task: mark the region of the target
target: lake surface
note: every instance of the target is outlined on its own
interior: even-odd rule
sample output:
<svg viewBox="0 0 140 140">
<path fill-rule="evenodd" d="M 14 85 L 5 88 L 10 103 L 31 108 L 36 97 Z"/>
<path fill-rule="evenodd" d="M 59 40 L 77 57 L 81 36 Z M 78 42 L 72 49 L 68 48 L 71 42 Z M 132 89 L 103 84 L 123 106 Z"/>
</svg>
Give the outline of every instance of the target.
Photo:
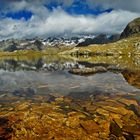
<svg viewBox="0 0 140 140">
<path fill-rule="evenodd" d="M 1 58 L 0 63 L 0 100 L 1 116 L 5 114 L 5 110 L 14 113 L 13 108 L 15 109 L 15 106 L 29 101 L 35 105 L 39 103 L 45 102 L 50 103 L 55 100 L 61 98 L 72 99 L 71 104 L 75 102 L 79 101 L 84 103 L 85 101 L 92 102 L 97 102 L 96 104 L 104 99 L 113 99 L 114 101 L 119 98 L 132 100 L 137 102 L 138 106 L 140 102 L 140 66 L 139 59 L 135 59 L 130 58 L 124 60 L 123 57 L 109 61 L 112 58 L 101 56 L 95 56 L 92 58 L 70 58 L 68 59 L 55 56 L 41 56 L 43 57 L 33 58 L 25 57 Z M 97 68 L 105 68 L 107 71 L 101 72 L 97 71 L 89 74 L 72 74 L 70 71 L 74 69 L 84 69 L 88 68 L 90 69 L 95 67 Z M 123 104 L 127 104 L 125 101 Z"/>
<path fill-rule="evenodd" d="M 25 98 L 34 98 L 34 95 L 45 95 L 55 93 L 66 96 L 72 96 L 75 98 L 79 98 L 83 96 L 87 97 L 92 94 L 104 94 L 111 93 L 109 94 L 122 93 L 139 93 L 140 91 L 139 86 L 136 86 L 140 81 L 137 77 L 138 77 L 139 71 L 134 69 L 134 70 L 128 68 L 124 68 L 124 69 L 113 64 L 100 63 L 88 62 L 85 61 L 83 62 L 79 60 L 78 61 L 70 60 L 66 60 L 62 58 L 57 60 L 57 58 L 54 59 L 52 55 L 52 61 L 50 57 L 48 63 L 48 57 L 44 57 L 35 59 L 26 59 L 20 60 L 12 58 L 4 59 L 0 61 L 0 88 L 1 98 L 7 96 L 11 97 L 14 96 L 22 97 L 23 92 L 26 93 Z M 102 73 L 98 72 L 88 75 L 76 75 L 69 72 L 72 69 L 83 69 L 87 67 L 96 67 L 101 66 L 110 69 Z M 128 79 L 134 79 L 136 76 L 135 83 L 130 83 Z M 133 76 L 129 75 L 133 73 Z M 5 92 L 8 93 L 5 96 Z"/>
</svg>

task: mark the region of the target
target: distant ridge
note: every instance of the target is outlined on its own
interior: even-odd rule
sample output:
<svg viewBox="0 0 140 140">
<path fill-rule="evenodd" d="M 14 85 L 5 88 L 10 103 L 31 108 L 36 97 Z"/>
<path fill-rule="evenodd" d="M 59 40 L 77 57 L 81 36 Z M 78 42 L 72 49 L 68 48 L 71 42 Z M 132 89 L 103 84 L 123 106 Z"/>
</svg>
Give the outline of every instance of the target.
<svg viewBox="0 0 140 140">
<path fill-rule="evenodd" d="M 77 47 L 86 46 L 93 44 L 105 44 L 114 42 L 119 40 L 120 39 L 120 35 L 118 34 L 111 35 L 110 37 L 106 37 L 108 36 L 105 34 L 101 34 L 99 35 L 94 38 L 88 38 L 82 42 L 77 45 Z"/>
</svg>

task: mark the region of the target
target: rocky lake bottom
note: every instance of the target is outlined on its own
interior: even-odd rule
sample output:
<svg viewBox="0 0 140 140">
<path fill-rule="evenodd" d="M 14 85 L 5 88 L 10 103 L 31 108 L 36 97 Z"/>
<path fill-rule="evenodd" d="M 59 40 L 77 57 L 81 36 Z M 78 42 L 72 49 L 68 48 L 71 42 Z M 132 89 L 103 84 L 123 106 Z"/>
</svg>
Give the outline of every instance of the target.
<svg viewBox="0 0 140 140">
<path fill-rule="evenodd" d="M 73 140 L 140 140 L 140 66 L 139 57 L 135 56 L 135 60 L 129 56 L 121 56 L 116 59 L 111 56 L 95 56 L 92 58 L 79 58 L 69 59 L 53 56 L 43 56 L 38 58 L 18 57 L 0 58 L 0 139 L 5 140 Z"/>
</svg>

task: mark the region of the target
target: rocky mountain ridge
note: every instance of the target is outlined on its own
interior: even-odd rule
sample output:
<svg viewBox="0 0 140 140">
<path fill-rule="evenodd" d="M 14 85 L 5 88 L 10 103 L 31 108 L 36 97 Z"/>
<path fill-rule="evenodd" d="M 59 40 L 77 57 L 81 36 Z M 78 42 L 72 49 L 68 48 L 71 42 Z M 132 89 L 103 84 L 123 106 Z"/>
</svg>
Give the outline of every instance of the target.
<svg viewBox="0 0 140 140">
<path fill-rule="evenodd" d="M 85 40 L 87 37 L 90 38 L 94 38 L 94 36 L 83 36 L 79 37 L 65 38 L 59 37 L 61 38 L 57 37 L 58 38 L 54 37 L 50 37 L 46 39 L 35 38 L 33 39 L 22 39 L 24 40 L 12 39 L 4 40 L 0 42 L 0 51 L 4 51 L 11 52 L 19 50 L 34 50 L 39 51 L 44 50 L 49 47 L 57 48 L 62 47 L 73 47 Z"/>
<path fill-rule="evenodd" d="M 119 40 L 120 39 L 120 35 L 119 34 L 115 34 L 108 37 L 106 34 L 101 34 L 99 35 L 94 38 L 89 38 L 85 39 L 85 40 L 77 45 L 78 46 L 87 46 L 91 44 L 102 44 L 111 43 Z"/>
<path fill-rule="evenodd" d="M 122 33 L 120 37 L 123 38 L 124 38 L 134 35 L 140 35 L 140 18 L 137 18 L 135 19 L 128 24 Z"/>
<path fill-rule="evenodd" d="M 4 40 L 0 42 L 0 51 L 15 52 L 13 51 L 24 50 L 33 50 L 38 51 L 45 50 L 45 49 L 50 47 L 53 48 L 72 47 L 79 46 L 86 46 L 92 44 L 102 44 L 117 41 L 119 39 L 119 35 L 111 35 L 110 37 L 106 37 L 108 36 L 104 34 L 101 34 L 97 36 L 90 35 L 88 36 L 74 37 L 70 38 L 54 37 L 50 37 L 46 39 L 41 39 L 37 38 L 31 39 L 22 39 L 24 40 L 12 39 Z"/>
</svg>

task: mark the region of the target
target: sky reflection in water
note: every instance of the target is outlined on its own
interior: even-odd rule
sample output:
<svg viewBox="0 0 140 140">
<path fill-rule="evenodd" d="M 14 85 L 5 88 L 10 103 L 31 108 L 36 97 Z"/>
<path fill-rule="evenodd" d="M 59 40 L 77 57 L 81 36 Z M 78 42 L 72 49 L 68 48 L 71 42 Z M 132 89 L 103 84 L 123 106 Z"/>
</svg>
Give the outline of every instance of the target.
<svg viewBox="0 0 140 140">
<path fill-rule="evenodd" d="M 12 93 L 12 96 L 17 96 L 22 97 L 22 92 L 27 92 L 27 96 L 29 96 L 33 99 L 33 95 L 46 95 L 52 93 L 56 93 L 61 95 L 70 96 L 76 98 L 83 98 L 88 97 L 93 94 L 99 94 L 130 93 L 140 93 L 140 90 L 136 87 L 129 84 L 123 76 L 123 73 L 119 72 L 114 72 L 110 71 L 103 73 L 98 73 L 87 76 L 82 76 L 70 74 L 68 71 L 73 68 L 81 68 L 86 66 L 80 64 L 82 63 L 65 61 L 64 62 L 54 61 L 48 63 L 44 63 L 38 59 L 37 64 L 35 60 L 33 63 L 26 61 L 5 60 L 0 63 L 1 68 L 0 73 L 0 92 L 1 96 L 4 92 Z"/>
</svg>

